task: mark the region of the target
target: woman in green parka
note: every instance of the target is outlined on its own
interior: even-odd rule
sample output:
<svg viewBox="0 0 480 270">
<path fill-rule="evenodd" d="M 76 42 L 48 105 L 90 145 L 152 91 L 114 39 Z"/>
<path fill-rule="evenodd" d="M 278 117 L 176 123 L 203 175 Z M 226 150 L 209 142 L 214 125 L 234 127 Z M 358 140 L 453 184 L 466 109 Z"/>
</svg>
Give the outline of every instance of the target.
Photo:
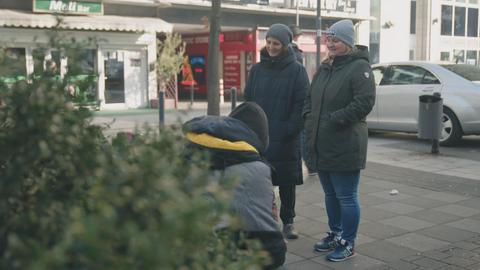
<svg viewBox="0 0 480 270">
<path fill-rule="evenodd" d="M 355 33 L 352 21 L 348 20 L 341 20 L 331 26 L 327 33 L 328 58 L 323 62 L 314 78 L 306 99 L 303 115 L 305 123 L 305 128 L 309 139 L 308 143 L 325 195 L 325 202 L 330 231 L 325 238 L 314 246 L 315 251 L 320 252 L 332 251 L 327 255 L 327 259 L 334 261 L 342 261 L 355 255 L 354 249 L 360 216 L 360 209 L 358 201 L 358 186 L 360 175 L 360 170 L 365 168 L 368 134 L 365 118 L 374 106 L 375 98 L 375 84 L 368 58 L 369 54 L 367 48 L 363 46 L 354 46 L 354 39 Z"/>
</svg>

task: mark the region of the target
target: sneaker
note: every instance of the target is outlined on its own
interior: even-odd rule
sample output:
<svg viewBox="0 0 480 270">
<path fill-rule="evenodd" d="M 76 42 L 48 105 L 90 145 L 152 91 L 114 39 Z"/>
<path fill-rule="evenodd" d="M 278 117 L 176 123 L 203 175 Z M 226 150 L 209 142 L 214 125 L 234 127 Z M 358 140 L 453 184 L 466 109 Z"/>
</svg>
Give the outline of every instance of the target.
<svg viewBox="0 0 480 270">
<path fill-rule="evenodd" d="M 326 256 L 328 260 L 335 262 L 339 262 L 351 258 L 355 256 L 354 246 L 347 241 L 343 239 L 341 239 L 338 243 L 338 244 L 334 251 L 330 253 Z"/>
<path fill-rule="evenodd" d="M 318 173 L 316 172 L 308 172 L 308 176 L 313 177 L 318 176 Z"/>
<path fill-rule="evenodd" d="M 297 239 L 299 237 L 298 233 L 294 228 L 293 224 L 285 224 L 283 228 L 283 234 L 286 239 Z"/>
<path fill-rule="evenodd" d="M 314 246 L 314 250 L 317 252 L 323 252 L 330 251 L 336 248 L 338 244 L 338 241 L 340 241 L 340 236 L 337 234 L 333 232 L 327 232 L 327 236 L 326 237 L 321 240 L 323 241 L 317 242 Z"/>
</svg>

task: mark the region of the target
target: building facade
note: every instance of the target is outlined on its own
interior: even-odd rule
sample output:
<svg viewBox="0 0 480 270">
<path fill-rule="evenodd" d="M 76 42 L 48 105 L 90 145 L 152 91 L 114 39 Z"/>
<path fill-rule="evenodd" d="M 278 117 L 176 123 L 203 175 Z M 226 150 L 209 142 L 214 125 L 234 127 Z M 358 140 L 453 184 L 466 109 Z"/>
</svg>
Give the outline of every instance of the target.
<svg viewBox="0 0 480 270">
<path fill-rule="evenodd" d="M 28 1 L 4 0 L 0 2 L 0 45 L 14 64 L 0 68 L 0 77 L 7 80 L 24 77 L 47 68 L 54 69 L 54 75 L 62 79 L 67 73 L 68 69 L 73 63 L 73 57 L 49 47 L 51 29 L 59 27 L 61 38 L 83 44 L 80 63 L 74 63 L 81 67 L 80 76 L 90 76 L 95 77 L 96 84 L 94 88 L 85 90 L 84 96 L 92 102 L 97 102 L 101 109 L 118 109 L 148 107 L 150 101 L 157 98 L 157 79 L 155 70 L 157 33 L 164 32 L 171 32 L 173 26 L 157 17 L 158 2 L 151 0 L 127 1 L 121 0 L 99 1 L 73 1 L 39 0 Z M 60 24 L 54 14 L 62 14 L 62 20 Z"/>
<path fill-rule="evenodd" d="M 480 0 L 398 0 L 394 1 L 380 0 L 371 0 L 371 16 L 378 19 L 370 23 L 370 46 L 372 62 L 404 61 L 411 60 L 442 61 L 479 65 L 480 48 L 479 27 L 479 18 Z"/>
<path fill-rule="evenodd" d="M 219 65 L 221 84 L 227 96 L 229 88 L 235 87 L 241 92 L 244 88 L 250 67 L 260 59 L 259 55 L 260 49 L 264 46 L 266 32 L 272 23 L 298 24 L 304 33 L 297 43 L 304 52 L 305 66 L 310 77 L 315 73 L 316 55 L 316 7 L 317 1 L 300 0 L 296 1 L 278 0 L 263 1 L 237 0 L 222 1 L 221 18 L 220 50 Z M 187 74 L 179 76 L 179 92 L 181 97 L 189 97 L 192 88 L 196 96 L 205 96 L 207 90 L 206 85 L 208 50 L 208 30 L 211 1 L 202 0 L 174 0 L 169 2 L 169 6 L 159 10 L 159 17 L 173 25 L 173 32 L 181 33 L 187 46 L 187 58 L 185 63 L 190 65 L 190 69 L 183 69 Z M 325 29 L 338 20 L 347 18 L 353 20 L 357 28 L 357 43 L 367 45 L 369 41 L 370 0 L 321 0 L 322 29 Z M 326 47 L 322 44 L 322 55 L 326 53 Z M 191 78 L 194 79 L 193 86 Z"/>
<path fill-rule="evenodd" d="M 157 78 L 155 70 L 157 38 L 160 33 L 173 32 L 181 34 L 186 45 L 184 66 L 178 80 L 178 90 L 188 96 L 192 88 L 196 97 L 207 94 L 206 82 L 208 67 L 208 31 L 211 1 L 207 0 L 33 0 L 27 1 L 3 0 L 0 4 L 0 46 L 16 61 L 15 65 L 0 68 L 0 79 L 10 79 L 30 75 L 39 70 L 45 69 L 48 63 L 54 63 L 58 77 L 65 77 L 72 58 L 48 47 L 49 32 L 57 23 L 54 13 L 62 15 L 61 33 L 66 38 L 75 38 L 78 42 L 91 41 L 84 49 L 80 65 L 84 70 L 82 75 L 96 77 L 96 88 L 88 90 L 87 96 L 91 101 L 100 103 L 100 109 L 116 109 L 148 107 L 157 99 Z M 298 24 L 304 33 L 297 43 L 304 52 L 306 69 L 311 78 L 315 72 L 316 54 L 316 0 L 257 0 L 226 0 L 222 2 L 221 19 L 220 50 L 219 66 L 222 89 L 236 88 L 242 93 L 250 67 L 260 59 L 259 53 L 265 42 L 265 35 L 269 26 L 275 23 Z M 370 19 L 370 0 L 321 0 L 322 30 L 339 20 L 347 18 L 353 20 L 357 29 L 357 44 L 369 45 Z M 167 102 L 176 101 L 176 94 L 167 97 Z M 322 55 L 326 53 L 324 43 L 321 48 Z"/>
<path fill-rule="evenodd" d="M 480 42 L 479 33 L 479 14 L 480 4 L 478 0 L 452 0 L 448 1 L 442 0 L 432 0 L 429 8 L 427 1 L 418 1 L 415 5 L 426 6 L 423 10 L 431 9 L 429 17 L 425 16 L 424 20 L 421 20 L 422 16 L 418 12 L 416 17 L 419 22 L 417 28 L 423 25 L 427 25 L 431 28 L 430 32 L 431 40 L 427 50 L 419 56 L 434 61 L 451 61 L 457 63 L 463 63 L 475 65 L 479 65 Z M 418 45 L 412 49 L 416 52 Z M 415 38 L 419 39 L 418 34 Z"/>
</svg>

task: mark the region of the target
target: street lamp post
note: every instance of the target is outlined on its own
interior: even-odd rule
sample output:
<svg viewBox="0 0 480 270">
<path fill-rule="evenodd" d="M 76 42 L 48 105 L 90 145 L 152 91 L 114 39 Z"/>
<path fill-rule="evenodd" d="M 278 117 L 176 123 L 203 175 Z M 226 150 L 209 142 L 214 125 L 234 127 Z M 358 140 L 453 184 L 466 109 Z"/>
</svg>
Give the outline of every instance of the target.
<svg viewBox="0 0 480 270">
<path fill-rule="evenodd" d="M 296 25 L 299 26 L 300 26 L 299 17 L 299 3 L 298 1 L 300 0 L 296 0 Z"/>
<path fill-rule="evenodd" d="M 317 9 L 316 28 L 316 67 L 317 71 L 320 65 L 321 49 L 321 33 L 322 35 L 321 26 L 321 0 L 317 0 Z"/>
</svg>

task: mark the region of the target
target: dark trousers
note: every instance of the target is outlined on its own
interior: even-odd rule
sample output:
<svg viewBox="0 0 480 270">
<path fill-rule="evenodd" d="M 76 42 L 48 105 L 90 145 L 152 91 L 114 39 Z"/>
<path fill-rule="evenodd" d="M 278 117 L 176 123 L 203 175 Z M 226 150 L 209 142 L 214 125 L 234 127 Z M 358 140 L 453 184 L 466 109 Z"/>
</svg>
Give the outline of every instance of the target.
<svg viewBox="0 0 480 270">
<path fill-rule="evenodd" d="M 289 224 L 293 223 L 295 215 L 295 209 L 294 211 L 295 206 L 296 194 L 296 186 L 294 185 L 289 185 L 287 186 L 279 186 L 280 204 L 281 204 L 280 211 L 280 219 L 282 220 L 283 224 Z"/>
</svg>

